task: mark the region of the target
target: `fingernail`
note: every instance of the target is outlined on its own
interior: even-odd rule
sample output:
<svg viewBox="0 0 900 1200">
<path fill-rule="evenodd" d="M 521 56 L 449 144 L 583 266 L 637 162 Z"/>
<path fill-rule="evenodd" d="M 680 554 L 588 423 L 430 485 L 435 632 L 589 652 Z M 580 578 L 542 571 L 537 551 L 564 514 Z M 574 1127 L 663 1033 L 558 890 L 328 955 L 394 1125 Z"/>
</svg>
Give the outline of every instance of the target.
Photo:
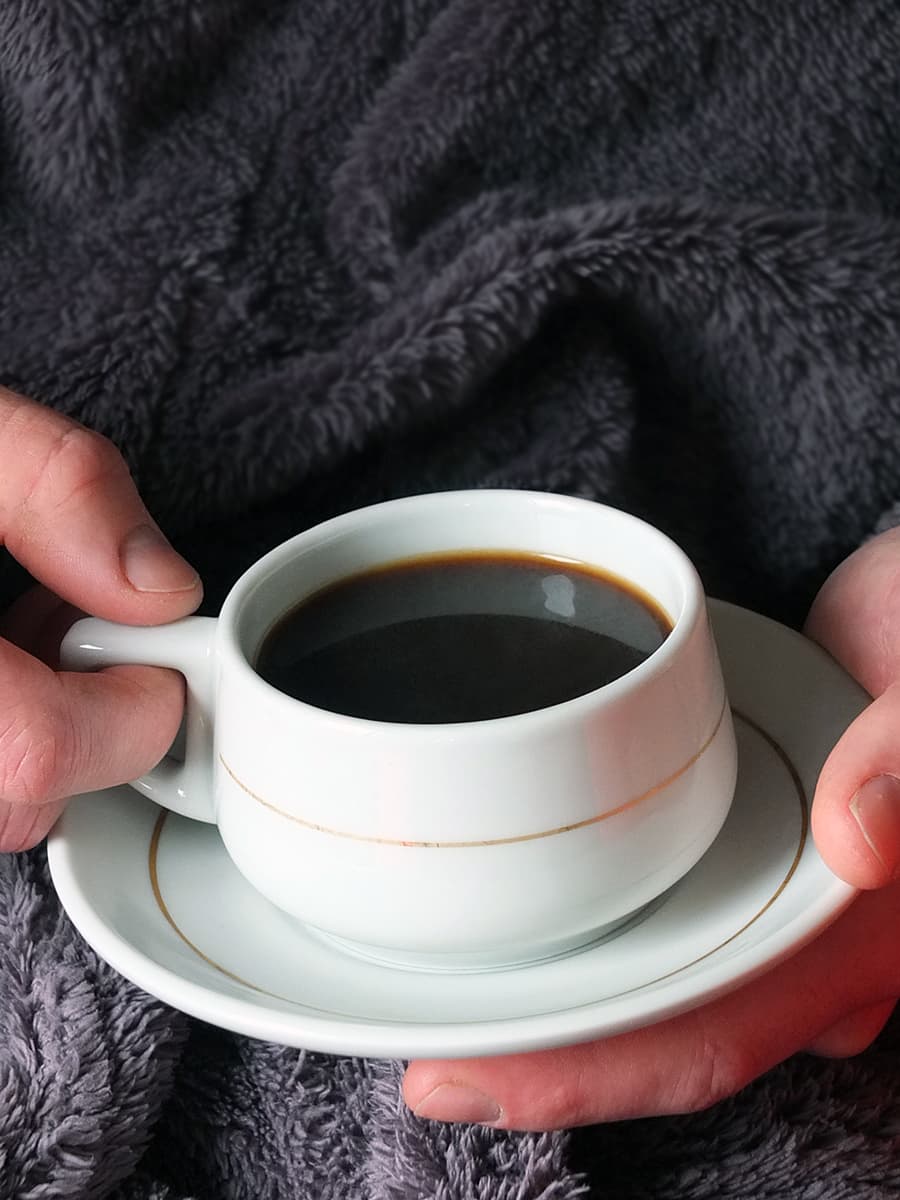
<svg viewBox="0 0 900 1200">
<path fill-rule="evenodd" d="M 445 1122 L 477 1124 L 494 1124 L 501 1116 L 501 1109 L 494 1100 L 479 1090 L 462 1084 L 452 1083 L 444 1083 L 439 1085 L 424 1097 L 414 1109 L 415 1115 L 421 1118 Z"/>
<path fill-rule="evenodd" d="M 851 801 L 849 807 L 869 847 L 891 876 L 897 875 L 900 870 L 900 779 L 890 775 L 883 775 L 871 779 L 862 785 Z"/>
<path fill-rule="evenodd" d="M 150 525 L 142 525 L 131 531 L 122 544 L 121 559 L 123 571 L 131 584 L 137 591 L 159 593 L 188 591 L 196 587 L 199 582 L 198 574 L 171 546 L 159 531 Z"/>
</svg>

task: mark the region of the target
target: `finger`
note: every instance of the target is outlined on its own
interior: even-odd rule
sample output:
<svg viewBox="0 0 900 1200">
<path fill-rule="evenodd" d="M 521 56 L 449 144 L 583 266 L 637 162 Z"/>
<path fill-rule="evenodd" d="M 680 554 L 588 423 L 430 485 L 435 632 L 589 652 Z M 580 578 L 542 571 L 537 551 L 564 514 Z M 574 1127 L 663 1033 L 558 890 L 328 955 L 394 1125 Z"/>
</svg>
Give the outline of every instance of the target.
<svg viewBox="0 0 900 1200">
<path fill-rule="evenodd" d="M 179 673 L 148 667 L 115 667 L 94 674 L 57 673 L 10 643 L 0 642 L 0 797 L 4 805 L 5 822 L 0 851 L 19 850 L 39 839 L 56 813 L 35 815 L 34 811 L 71 794 L 122 783 L 144 773 L 159 761 L 175 737 L 183 708 L 183 681 Z"/>
<path fill-rule="evenodd" d="M 842 563 L 823 586 L 811 610 L 805 631 L 824 646 L 877 698 L 874 704 L 851 726 L 835 748 L 821 774 L 814 801 L 812 823 L 815 840 L 829 867 L 849 882 L 861 888 L 879 887 L 899 876 L 900 864 L 900 692 L 894 681 L 900 681 L 900 530 L 892 530 L 875 538 Z"/>
<path fill-rule="evenodd" d="M 830 1058 L 845 1058 L 854 1056 L 868 1049 L 882 1031 L 894 1010 L 896 1002 L 892 1000 L 871 1005 L 850 1014 L 816 1037 L 806 1049 L 809 1053 Z"/>
<path fill-rule="evenodd" d="M 900 877 L 900 684 L 893 684 L 867 708 L 848 729 L 830 755 L 820 775 L 811 818 L 812 831 L 819 851 L 832 870 L 848 882 L 860 888 L 877 888 Z"/>
<path fill-rule="evenodd" d="M 124 461 L 110 442 L 62 416 L 0 388 L 0 443 L 4 465 L 0 480 L 0 539 L 23 566 L 51 591 L 94 615 L 135 624 L 151 624 L 183 617 L 198 605 L 201 591 L 197 574 L 166 542 L 139 497 Z"/>
<path fill-rule="evenodd" d="M 814 601 L 805 625 L 807 635 L 821 644 L 874 696 L 878 696 L 895 680 L 900 677 L 900 529 L 893 529 L 871 540 L 841 563 L 825 583 Z"/>
<path fill-rule="evenodd" d="M 900 885 L 862 895 L 842 918 L 793 958 L 774 970 L 709 1005 L 656 1026 L 585 1045 L 502 1058 L 415 1062 L 407 1069 L 403 1097 L 418 1115 L 431 1119 L 487 1123 L 501 1128 L 541 1130 L 638 1117 L 699 1111 L 735 1093 L 759 1075 L 816 1039 L 850 1012 L 896 995 L 899 953 L 895 933 L 900 915 Z"/>
<path fill-rule="evenodd" d="M 25 806 L 0 800 L 0 852 L 30 849 L 46 837 L 66 806 L 66 800 L 57 801 L 38 806 Z"/>
</svg>

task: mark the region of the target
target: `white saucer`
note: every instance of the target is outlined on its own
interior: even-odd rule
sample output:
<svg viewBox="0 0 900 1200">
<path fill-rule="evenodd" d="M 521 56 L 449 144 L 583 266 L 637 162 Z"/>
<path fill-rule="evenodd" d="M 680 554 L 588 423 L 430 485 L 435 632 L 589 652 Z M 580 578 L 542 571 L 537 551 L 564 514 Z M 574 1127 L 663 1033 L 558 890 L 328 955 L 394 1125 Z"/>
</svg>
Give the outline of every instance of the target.
<svg viewBox="0 0 900 1200">
<path fill-rule="evenodd" d="M 456 1056 L 524 1051 L 609 1035 L 667 1018 L 733 988 L 795 951 L 829 924 L 851 901 L 855 892 L 825 869 L 808 833 L 808 807 L 820 766 L 845 727 L 867 705 L 868 697 L 825 653 L 792 631 L 742 609 L 712 601 L 711 610 L 738 732 L 740 767 L 737 796 L 724 830 L 700 864 L 653 909 L 609 941 L 553 961 L 496 972 L 433 973 L 387 966 L 351 955 L 293 922 L 253 891 L 229 862 L 215 828 L 166 814 L 126 787 L 73 800 L 49 841 L 50 870 L 61 901 L 81 935 L 117 970 L 153 995 L 207 1022 L 258 1038 L 327 1052 L 386 1057 Z"/>
</svg>

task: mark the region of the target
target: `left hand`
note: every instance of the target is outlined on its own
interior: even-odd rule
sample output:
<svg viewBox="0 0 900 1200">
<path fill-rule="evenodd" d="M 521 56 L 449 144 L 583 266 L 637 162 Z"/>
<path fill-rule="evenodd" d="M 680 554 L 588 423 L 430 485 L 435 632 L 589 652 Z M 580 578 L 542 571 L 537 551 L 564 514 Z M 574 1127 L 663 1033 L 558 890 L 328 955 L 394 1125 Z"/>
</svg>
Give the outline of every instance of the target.
<svg viewBox="0 0 900 1200">
<path fill-rule="evenodd" d="M 879 1033 L 900 995 L 900 551 L 900 530 L 891 530 L 865 545 L 836 569 L 815 600 L 805 631 L 830 651 L 876 699 L 841 738 L 821 772 L 813 804 L 812 829 L 821 855 L 837 874 L 864 891 L 839 920 L 795 956 L 744 987 L 705 1006 L 654 1026 L 584 1045 L 508 1057 L 414 1062 L 405 1073 L 404 1098 L 418 1115 L 432 1119 L 489 1124 L 497 1128 L 543 1130 L 630 1118 L 698 1111 L 732 1095 L 761 1074 L 800 1050 L 839 1058 L 863 1051 Z"/>
</svg>

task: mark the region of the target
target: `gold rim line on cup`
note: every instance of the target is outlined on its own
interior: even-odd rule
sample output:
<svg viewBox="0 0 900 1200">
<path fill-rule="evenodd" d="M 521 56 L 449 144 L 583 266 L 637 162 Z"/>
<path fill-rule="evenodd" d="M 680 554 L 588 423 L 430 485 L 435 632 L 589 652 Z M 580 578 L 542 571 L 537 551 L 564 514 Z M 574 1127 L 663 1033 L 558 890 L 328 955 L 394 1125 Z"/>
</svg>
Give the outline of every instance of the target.
<svg viewBox="0 0 900 1200">
<path fill-rule="evenodd" d="M 647 790 L 615 807 L 597 815 L 579 821 L 532 833 L 497 838 L 459 841 L 409 840 L 362 834 L 330 827 L 290 813 L 262 797 L 241 780 L 220 753 L 219 761 L 229 776 L 245 793 L 262 806 L 282 817 L 311 831 L 349 840 L 385 845 L 424 849 L 452 849 L 486 847 L 524 843 L 574 831 L 605 821 L 630 809 L 660 793 L 687 772 L 709 748 L 719 731 L 728 707 L 726 697 L 713 730 L 701 746 L 681 767 Z"/>
<path fill-rule="evenodd" d="M 801 825 L 797 846 L 791 862 L 782 880 L 764 904 L 739 928 L 715 946 L 685 963 L 651 980 L 642 982 L 622 992 L 585 1002 L 574 1007 L 581 1009 L 600 1002 L 607 1003 L 644 989 L 652 987 L 696 966 L 728 946 L 755 924 L 776 902 L 788 886 L 798 867 L 807 843 L 809 828 L 809 801 L 800 775 L 786 750 L 761 726 L 738 710 L 733 710 L 733 715 L 760 736 L 773 750 L 785 768 L 794 786 L 800 807 Z M 158 857 L 160 840 L 165 823 L 170 814 L 168 810 L 162 810 L 158 816 L 151 836 L 148 855 L 149 876 L 154 897 L 161 914 L 177 936 L 197 957 L 229 979 L 261 995 L 331 1017 L 333 1013 L 271 991 L 245 979 L 221 965 L 200 949 L 182 930 L 174 918 L 163 897 L 158 875 Z"/>
</svg>

